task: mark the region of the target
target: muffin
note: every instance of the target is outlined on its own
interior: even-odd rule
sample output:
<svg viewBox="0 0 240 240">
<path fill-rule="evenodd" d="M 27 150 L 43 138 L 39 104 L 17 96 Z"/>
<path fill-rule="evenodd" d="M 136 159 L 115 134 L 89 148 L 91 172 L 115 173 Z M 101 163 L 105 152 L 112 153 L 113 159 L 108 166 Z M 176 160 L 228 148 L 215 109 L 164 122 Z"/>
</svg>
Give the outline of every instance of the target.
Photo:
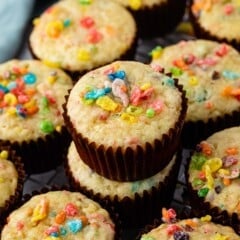
<svg viewBox="0 0 240 240">
<path fill-rule="evenodd" d="M 23 185 L 25 174 L 24 170 L 23 165 L 19 156 L 17 156 L 15 152 L 8 147 L 10 146 L 1 146 L 0 149 L 0 187 L 1 191 L 0 200 L 0 225 L 4 218 L 7 214 L 14 206 L 17 202 L 21 200 L 22 195 Z"/>
<path fill-rule="evenodd" d="M 118 59 L 133 59 L 135 51 L 137 38 L 136 31 L 136 25 L 133 17 L 124 7 L 110 0 L 87 1 L 71 0 L 62 0 L 54 4 L 47 9 L 34 21 L 34 25 L 30 36 L 29 43 L 31 51 L 36 58 L 40 59 L 50 66 L 54 65 L 63 69 L 71 73 L 75 80 L 79 75 L 97 67 L 104 65 Z"/>
<path fill-rule="evenodd" d="M 117 61 L 103 67 L 93 70 L 81 77 L 70 92 L 64 105 L 64 115 L 65 123 L 75 143 L 78 152 L 81 158 L 90 168 L 106 178 L 119 181 L 132 181 L 146 178 L 155 174 L 165 167 L 178 149 L 179 145 L 179 139 L 186 111 L 186 101 L 184 93 L 173 78 L 154 70 L 150 66 L 139 62 L 131 61 Z"/>
<path fill-rule="evenodd" d="M 193 206 L 197 205 L 197 209 L 201 212 L 211 214 L 215 221 L 223 221 L 228 224 L 238 226 L 238 230 L 240 230 L 240 195 L 239 190 L 240 186 L 239 173 L 240 145 L 239 141 L 240 127 L 233 127 L 217 132 L 205 140 L 200 142 L 196 147 L 196 150 L 192 153 L 189 166 L 187 169 L 187 180 L 189 188 L 190 197 Z"/>
<path fill-rule="evenodd" d="M 65 96 L 72 87 L 72 79 L 60 69 L 48 67 L 41 62 L 36 60 L 11 60 L 0 65 L 0 143 L 13 146 L 12 147 L 22 159 L 25 169 L 27 173 L 38 173 L 52 169 L 59 165 L 62 161 L 63 150 L 70 142 L 70 137 L 64 125 L 64 121 L 62 115 L 62 105 L 65 100 Z"/>
<path fill-rule="evenodd" d="M 36 238 L 45 240 L 54 239 L 101 239 L 112 240 L 116 239 L 115 230 L 115 224 L 111 218 L 109 213 L 97 203 L 80 193 L 61 190 L 62 191 L 51 191 L 33 196 L 21 206 L 16 209 L 8 216 L 7 221 L 3 228 L 1 236 L 1 240 L 14 239 L 31 240 Z"/>
<path fill-rule="evenodd" d="M 77 191 L 83 192 L 88 196 L 94 196 L 96 201 L 101 202 L 107 200 L 110 204 L 110 206 L 114 206 L 124 226 L 128 227 L 133 226 L 131 227 L 141 226 L 150 222 L 156 217 L 160 217 L 161 209 L 164 206 L 170 205 L 175 187 L 180 163 L 180 156 L 174 156 L 173 158 L 163 170 L 153 176 L 143 180 L 128 182 L 113 181 L 97 174 L 84 163 L 80 157 L 73 142 L 72 142 L 69 148 L 66 160 L 65 170 L 71 186 Z"/>
<path fill-rule="evenodd" d="M 168 240 L 172 239 L 177 240 L 186 240 L 190 239 L 193 240 L 204 239 L 225 240 L 223 239 L 232 240 L 236 240 L 240 239 L 240 237 L 236 234 L 232 228 L 228 226 L 224 226 L 220 224 L 217 224 L 211 221 L 211 217 L 209 215 L 199 218 L 176 219 L 176 212 L 172 209 L 167 210 L 163 208 L 163 222 L 156 221 L 154 225 L 146 227 L 145 232 L 143 231 L 142 235 L 138 238 L 141 240 L 156 240 L 154 239 Z"/>
<path fill-rule="evenodd" d="M 205 0 L 191 0 L 190 2 L 189 13 L 191 22 L 192 22 L 195 34 L 199 38 L 203 38 L 217 41 L 221 42 L 225 42 L 240 50 L 240 37 L 239 30 L 240 32 L 239 20 L 240 22 L 239 5 L 240 7 L 239 1 L 235 0 L 227 0 L 229 1 L 221 0 L 213 0 L 209 1 Z"/>
<path fill-rule="evenodd" d="M 182 19 L 185 12 L 186 4 L 186 0 L 177 0 L 179 1 L 171 0 L 112 0 L 119 3 L 126 7 L 133 15 L 136 21 L 137 25 L 138 32 L 140 37 L 147 38 L 156 37 L 170 32 L 174 30 L 178 23 L 180 23 Z"/>
<path fill-rule="evenodd" d="M 162 48 L 158 46 L 151 52 L 152 58 L 151 65 L 161 67 L 179 79 L 179 84 L 182 84 L 188 100 L 188 107 L 185 122 L 182 133 L 182 140 L 183 146 L 190 148 L 194 148 L 197 143 L 215 132 L 228 127 L 239 125 L 240 111 L 239 91 L 240 81 L 240 73 L 239 71 L 240 57 L 239 53 L 232 47 L 224 43 L 199 39 L 193 40 L 181 41 L 173 45 Z"/>
</svg>

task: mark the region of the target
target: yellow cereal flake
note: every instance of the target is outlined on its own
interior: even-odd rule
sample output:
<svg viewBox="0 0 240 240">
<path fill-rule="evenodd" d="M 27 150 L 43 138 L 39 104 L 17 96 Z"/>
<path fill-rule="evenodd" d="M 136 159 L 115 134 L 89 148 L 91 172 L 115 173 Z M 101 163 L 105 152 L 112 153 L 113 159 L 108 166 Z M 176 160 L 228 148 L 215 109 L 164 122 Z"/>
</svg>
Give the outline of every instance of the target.
<svg viewBox="0 0 240 240">
<path fill-rule="evenodd" d="M 126 113 L 122 113 L 121 118 L 123 120 L 130 123 L 135 123 L 137 121 L 136 117 L 130 114 Z"/>
<path fill-rule="evenodd" d="M 105 96 L 101 96 L 103 97 L 99 97 L 96 102 L 97 105 L 103 109 L 107 111 L 109 111 L 113 112 L 117 110 L 118 106 L 119 105 L 110 98 L 111 97 Z"/>
<path fill-rule="evenodd" d="M 151 87 L 151 83 L 146 83 L 144 84 L 139 88 L 144 91 L 145 90 L 149 89 Z"/>
<path fill-rule="evenodd" d="M 33 25 L 35 26 L 39 24 L 40 20 L 39 16 L 38 18 L 34 18 L 33 21 Z"/>
<path fill-rule="evenodd" d="M 6 111 L 7 114 L 11 116 L 17 115 L 16 114 L 16 108 L 14 107 L 9 107 Z"/>
<path fill-rule="evenodd" d="M 142 0 L 129 0 L 130 7 L 134 10 L 136 10 L 140 9 L 140 8 L 142 4 Z"/>
<path fill-rule="evenodd" d="M 210 222 L 212 218 L 210 215 L 207 215 L 202 217 L 199 219 L 203 222 Z"/>
<path fill-rule="evenodd" d="M 191 76 L 193 77 L 190 77 L 188 81 L 189 83 L 189 85 L 194 86 L 198 85 L 199 81 L 196 76 Z"/>
<path fill-rule="evenodd" d="M 57 78 L 56 76 L 48 76 L 47 81 L 51 84 L 55 83 Z"/>
<path fill-rule="evenodd" d="M 57 125 L 55 129 L 57 132 L 61 132 L 62 128 L 60 125 Z"/>
<path fill-rule="evenodd" d="M 0 158 L 3 159 L 8 159 L 8 151 L 4 150 L 3 149 L 0 153 Z"/>
<path fill-rule="evenodd" d="M 80 48 L 77 53 L 77 59 L 80 61 L 89 61 L 91 57 L 90 52 L 90 51 L 84 48 Z"/>
<path fill-rule="evenodd" d="M 52 38 L 56 38 L 60 36 L 61 33 L 64 28 L 63 22 L 59 20 L 54 21 L 50 22 L 49 22 L 46 27 L 46 32 L 48 36 Z"/>
<path fill-rule="evenodd" d="M 216 233 L 213 237 L 212 236 L 210 240 L 227 240 L 230 238 L 228 236 L 220 234 L 221 233 Z"/>
<path fill-rule="evenodd" d="M 36 207 L 34 208 L 32 217 L 31 222 L 34 223 L 38 222 L 42 220 L 47 217 L 49 209 L 49 203 L 46 199 L 42 199 Z"/>
<path fill-rule="evenodd" d="M 62 65 L 58 62 L 54 62 L 46 59 L 44 60 L 43 61 L 43 62 L 46 66 L 51 67 L 57 68 L 61 66 Z"/>
<path fill-rule="evenodd" d="M 15 106 L 18 102 L 17 97 L 12 93 L 7 93 L 5 94 L 3 99 L 5 103 L 9 106 Z"/>
<path fill-rule="evenodd" d="M 209 166 L 209 168 L 212 173 L 217 171 L 218 170 L 222 167 L 222 160 L 220 158 L 214 157 L 216 158 L 212 158 L 206 161 L 203 166 L 203 168 L 204 170 L 206 166 Z"/>
</svg>

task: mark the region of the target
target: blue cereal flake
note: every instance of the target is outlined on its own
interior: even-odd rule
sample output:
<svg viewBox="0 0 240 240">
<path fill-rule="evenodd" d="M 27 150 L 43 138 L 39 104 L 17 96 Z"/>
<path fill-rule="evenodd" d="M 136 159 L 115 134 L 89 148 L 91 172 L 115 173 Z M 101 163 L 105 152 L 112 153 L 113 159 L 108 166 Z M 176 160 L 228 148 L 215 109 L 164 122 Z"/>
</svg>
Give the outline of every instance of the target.
<svg viewBox="0 0 240 240">
<path fill-rule="evenodd" d="M 27 73 L 27 74 L 23 76 L 23 77 L 25 84 L 34 84 L 36 82 L 37 78 L 35 74 L 31 73 Z"/>
<path fill-rule="evenodd" d="M 111 73 L 107 75 L 109 79 L 113 81 L 114 80 L 117 78 L 124 80 L 126 76 L 126 75 L 125 71 L 119 70 L 121 71 L 117 71 L 113 73 Z"/>
<path fill-rule="evenodd" d="M 139 189 L 141 184 L 141 181 L 134 181 L 132 184 L 131 191 L 134 193 L 138 192 Z"/>
<path fill-rule="evenodd" d="M 98 89 L 94 89 L 86 93 L 84 97 L 86 99 L 97 99 L 102 96 L 106 95 L 107 93 L 111 92 L 111 88 L 107 87 L 107 88 Z"/>
<path fill-rule="evenodd" d="M 205 101 L 209 98 L 207 90 L 203 89 L 201 92 L 201 90 L 196 94 L 195 101 L 197 102 L 201 102 Z"/>
<path fill-rule="evenodd" d="M 9 89 L 1 84 L 0 85 L 0 91 L 4 92 L 5 93 L 9 92 Z"/>
<path fill-rule="evenodd" d="M 53 211 L 49 213 L 49 216 L 55 218 L 57 214 L 55 213 L 57 212 Z"/>
<path fill-rule="evenodd" d="M 63 227 L 60 227 L 60 234 L 61 236 L 65 236 L 67 234 L 67 230 Z"/>
<path fill-rule="evenodd" d="M 69 27 L 71 24 L 71 20 L 69 19 L 65 19 L 63 22 L 64 27 Z"/>
<path fill-rule="evenodd" d="M 174 79 L 169 77 L 170 78 L 167 78 L 163 79 L 163 85 L 170 86 L 174 87 L 175 86 L 175 82 Z"/>
<path fill-rule="evenodd" d="M 234 80 L 240 78 L 240 74 L 229 70 L 224 70 L 222 73 L 223 77 L 230 80 Z"/>
<path fill-rule="evenodd" d="M 70 220 L 67 222 L 67 226 L 68 226 L 70 232 L 75 234 L 80 231 L 82 230 L 83 226 L 82 221 L 78 219 L 74 219 L 76 220 Z"/>
<path fill-rule="evenodd" d="M 59 233 L 57 232 L 53 232 L 49 235 L 56 238 L 59 237 Z"/>
<path fill-rule="evenodd" d="M 17 85 L 15 81 L 11 81 L 13 82 L 8 83 L 7 87 L 10 91 L 11 90 L 17 87 Z"/>
</svg>

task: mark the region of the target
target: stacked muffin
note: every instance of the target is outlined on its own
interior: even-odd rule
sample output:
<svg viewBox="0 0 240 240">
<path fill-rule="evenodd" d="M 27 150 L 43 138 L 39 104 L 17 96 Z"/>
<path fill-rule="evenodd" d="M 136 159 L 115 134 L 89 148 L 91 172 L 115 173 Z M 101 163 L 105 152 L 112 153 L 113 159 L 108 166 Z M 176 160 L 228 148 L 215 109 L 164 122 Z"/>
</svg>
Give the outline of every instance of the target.
<svg viewBox="0 0 240 240">
<path fill-rule="evenodd" d="M 79 79 L 71 91 L 64 106 L 64 115 L 65 123 L 74 140 L 67 155 L 67 171 L 73 186 L 79 190 L 85 189 L 86 194 L 92 191 L 99 201 L 107 198 L 119 209 L 125 223 L 132 225 L 142 224 L 152 217 L 151 214 L 160 214 L 161 201 L 166 204 L 163 200 L 170 201 L 178 169 L 179 160 L 175 155 L 178 151 L 180 135 L 186 112 L 186 100 L 183 92 L 174 79 L 162 73 L 155 71 L 148 65 L 131 61 L 118 61 L 89 72 Z M 80 168 L 89 179 L 84 181 Z M 162 190 L 167 191 L 163 194 Z"/>
</svg>

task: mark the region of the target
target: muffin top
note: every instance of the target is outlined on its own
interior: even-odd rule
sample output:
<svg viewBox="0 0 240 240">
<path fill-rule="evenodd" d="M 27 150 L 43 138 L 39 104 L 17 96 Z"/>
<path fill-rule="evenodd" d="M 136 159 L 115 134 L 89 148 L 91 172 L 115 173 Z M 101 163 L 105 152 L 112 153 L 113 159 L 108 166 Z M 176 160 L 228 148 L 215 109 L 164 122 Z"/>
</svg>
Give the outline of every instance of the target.
<svg viewBox="0 0 240 240">
<path fill-rule="evenodd" d="M 134 19 L 128 11 L 121 5 L 109 0 L 89 0 L 85 1 L 73 0 L 62 0 L 53 5 L 42 13 L 40 17 L 34 21 L 34 27 L 30 37 L 30 45 L 35 56 L 49 64 L 54 65 L 72 71 L 86 71 L 113 61 L 120 58 L 132 45 L 136 36 L 136 27 Z"/>
<path fill-rule="evenodd" d="M 240 34 L 239 36 L 240 27 L 239 23 L 240 19 L 240 14 L 239 7 L 240 9 L 240 4 L 238 0 L 193 0 L 192 7 L 191 5 L 191 10 L 194 15 L 197 19 L 202 28 L 208 31 L 212 34 L 220 38 L 225 38 L 229 40 L 235 39 L 239 40 Z"/>
<path fill-rule="evenodd" d="M 158 239 L 165 240 L 197 240 L 205 239 L 218 240 L 238 240 L 239 236 L 236 234 L 232 228 L 211 222 L 211 217 L 208 215 L 201 218 L 192 218 L 181 220 L 175 218 L 176 214 L 173 209 L 165 210 L 163 210 L 164 215 L 163 219 L 165 223 L 163 223 L 157 227 L 153 228 L 152 230 L 145 234 L 143 234 L 140 240 L 160 240 Z"/>
<path fill-rule="evenodd" d="M 187 41 L 182 41 L 170 46 L 163 48 L 159 46 L 151 51 L 152 59 L 151 63 L 153 67 L 160 66 L 170 72 L 179 79 L 179 83 L 183 85 L 188 99 L 188 107 L 186 121 L 192 121 L 194 122 L 200 120 L 206 122 L 210 119 L 215 119 L 226 114 L 231 114 L 235 111 L 239 111 L 240 105 L 239 97 L 240 95 L 240 73 L 239 68 L 240 60 L 240 56 L 238 52 L 230 46 L 223 43 L 218 43 L 213 41 L 201 40 L 191 40 Z"/>
<path fill-rule="evenodd" d="M 114 225 L 107 211 L 100 207 L 100 205 L 81 194 L 76 192 L 62 191 L 53 191 L 50 192 L 34 196 L 23 205 L 8 216 L 8 221 L 2 230 L 1 240 L 20 239 L 25 240 L 35 240 L 37 235 L 37 239 L 47 240 L 54 239 L 78 240 L 95 239 L 113 240 L 115 234 Z"/>
<path fill-rule="evenodd" d="M 0 187 L 1 191 L 0 198 L 0 207 L 4 207 L 5 206 L 5 202 L 10 199 L 10 196 L 14 195 L 17 187 L 18 179 L 18 175 L 17 171 L 13 162 L 8 159 L 8 151 L 4 150 L 0 151 Z"/>
<path fill-rule="evenodd" d="M 175 155 L 173 158 L 165 168 L 158 173 L 151 177 L 141 180 L 129 182 L 123 182 L 111 180 L 104 177 L 91 170 L 91 168 L 82 161 L 79 155 L 73 142 L 72 142 L 69 148 L 68 155 L 68 164 L 73 178 L 80 183 L 81 186 L 85 187 L 90 190 L 91 190 L 96 194 L 101 193 L 102 197 L 109 196 L 113 200 L 116 195 L 121 200 L 126 196 L 133 199 L 136 193 L 141 196 L 145 190 L 148 191 L 153 187 L 157 188 L 160 182 L 164 182 L 165 179 L 168 175 L 176 161 Z"/>
<path fill-rule="evenodd" d="M 183 101 L 182 94 L 176 86 L 175 80 L 168 76 L 154 70 L 148 65 L 132 61 L 117 61 L 110 64 L 85 74 L 74 86 L 69 96 L 66 107 L 66 112 L 76 132 L 93 142 L 98 146 L 102 144 L 107 147 L 114 147 L 118 146 L 124 148 L 129 146 L 134 147 L 138 145 L 142 146 L 148 142 L 152 145 L 155 139 L 161 139 L 163 134 L 168 134 L 170 128 L 174 128 L 181 115 Z"/>
<path fill-rule="evenodd" d="M 239 142 L 240 127 L 232 127 L 234 128 L 229 128 L 214 134 L 204 141 L 198 144 L 195 151 L 191 157 L 190 164 L 188 171 L 189 176 L 188 180 L 194 190 L 196 190 L 199 197 L 205 199 L 203 200 L 210 203 L 211 207 L 217 207 L 221 210 L 225 210 L 231 214 L 235 212 L 240 216 L 240 181 L 239 177 L 240 165 L 240 140 Z"/>
<path fill-rule="evenodd" d="M 119 3 L 125 6 L 126 7 L 128 7 L 133 10 L 137 10 L 147 8 L 145 7 L 149 8 L 153 7 L 154 10 L 154 6 L 157 5 L 167 2 L 167 0 L 114 0 L 114 1 Z"/>
<path fill-rule="evenodd" d="M 56 130 L 60 131 L 64 123 L 62 115 L 62 105 L 65 100 L 64 96 L 68 94 L 68 89 L 72 88 L 72 79 L 59 69 L 48 67 L 39 61 L 31 60 L 11 60 L 0 65 L 0 139 L 12 142 L 20 142 L 32 140 L 36 140 L 37 138 L 46 136 Z"/>
</svg>

